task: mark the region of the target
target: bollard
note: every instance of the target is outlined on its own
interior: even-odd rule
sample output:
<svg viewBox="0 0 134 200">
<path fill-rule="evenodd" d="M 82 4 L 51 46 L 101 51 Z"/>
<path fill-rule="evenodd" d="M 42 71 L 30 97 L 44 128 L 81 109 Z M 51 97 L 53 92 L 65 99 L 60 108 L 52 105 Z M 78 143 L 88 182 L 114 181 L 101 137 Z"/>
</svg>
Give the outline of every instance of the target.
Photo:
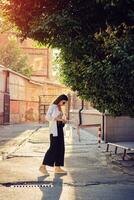
<svg viewBox="0 0 134 200">
<path fill-rule="evenodd" d="M 101 146 L 101 127 L 99 127 L 98 130 L 98 148 L 102 147 Z"/>
</svg>

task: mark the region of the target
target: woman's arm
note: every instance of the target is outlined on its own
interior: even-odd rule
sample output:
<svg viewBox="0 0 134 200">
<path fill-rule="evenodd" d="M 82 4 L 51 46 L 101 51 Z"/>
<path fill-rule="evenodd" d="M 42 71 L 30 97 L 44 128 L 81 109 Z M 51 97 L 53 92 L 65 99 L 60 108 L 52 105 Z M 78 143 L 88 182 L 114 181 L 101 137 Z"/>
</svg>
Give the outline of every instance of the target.
<svg viewBox="0 0 134 200">
<path fill-rule="evenodd" d="M 48 110 L 46 115 L 46 119 L 49 121 L 53 120 L 65 122 L 66 121 L 62 118 L 61 113 L 57 108 L 57 106 L 55 105 L 51 105 Z"/>
</svg>

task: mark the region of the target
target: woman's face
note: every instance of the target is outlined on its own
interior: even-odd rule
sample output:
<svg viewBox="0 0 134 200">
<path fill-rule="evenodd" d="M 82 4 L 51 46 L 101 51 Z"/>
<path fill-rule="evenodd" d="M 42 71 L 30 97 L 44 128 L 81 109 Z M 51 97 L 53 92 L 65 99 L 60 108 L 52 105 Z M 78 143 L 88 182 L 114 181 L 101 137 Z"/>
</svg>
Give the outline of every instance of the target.
<svg viewBox="0 0 134 200">
<path fill-rule="evenodd" d="M 60 106 L 64 106 L 65 105 L 67 101 L 65 100 L 61 100 L 63 101 L 60 101 L 58 105 Z"/>
</svg>

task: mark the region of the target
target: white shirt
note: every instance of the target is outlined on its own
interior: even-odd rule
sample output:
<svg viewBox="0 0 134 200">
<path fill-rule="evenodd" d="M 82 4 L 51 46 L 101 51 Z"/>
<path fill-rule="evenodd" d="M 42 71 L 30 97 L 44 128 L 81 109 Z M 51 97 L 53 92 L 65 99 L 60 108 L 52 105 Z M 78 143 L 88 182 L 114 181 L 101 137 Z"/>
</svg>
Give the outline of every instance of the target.
<svg viewBox="0 0 134 200">
<path fill-rule="evenodd" d="M 46 118 L 49 122 L 49 133 L 56 137 L 57 135 L 58 137 L 57 123 L 56 118 L 60 116 L 61 115 L 62 116 L 63 115 L 62 111 L 59 111 L 58 106 L 56 104 L 52 104 L 52 106 L 51 104 L 46 114 Z"/>
</svg>

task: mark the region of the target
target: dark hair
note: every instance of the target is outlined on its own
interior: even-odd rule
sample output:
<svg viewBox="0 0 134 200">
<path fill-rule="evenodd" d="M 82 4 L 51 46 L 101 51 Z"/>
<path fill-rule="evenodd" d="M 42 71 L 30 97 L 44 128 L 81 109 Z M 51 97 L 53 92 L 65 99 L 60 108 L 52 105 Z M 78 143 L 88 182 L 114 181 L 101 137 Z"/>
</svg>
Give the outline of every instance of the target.
<svg viewBox="0 0 134 200">
<path fill-rule="evenodd" d="M 67 101 L 68 101 L 68 97 L 64 94 L 63 94 L 59 96 L 58 96 L 53 103 L 54 104 L 58 105 L 60 101 L 64 100 Z"/>
</svg>

